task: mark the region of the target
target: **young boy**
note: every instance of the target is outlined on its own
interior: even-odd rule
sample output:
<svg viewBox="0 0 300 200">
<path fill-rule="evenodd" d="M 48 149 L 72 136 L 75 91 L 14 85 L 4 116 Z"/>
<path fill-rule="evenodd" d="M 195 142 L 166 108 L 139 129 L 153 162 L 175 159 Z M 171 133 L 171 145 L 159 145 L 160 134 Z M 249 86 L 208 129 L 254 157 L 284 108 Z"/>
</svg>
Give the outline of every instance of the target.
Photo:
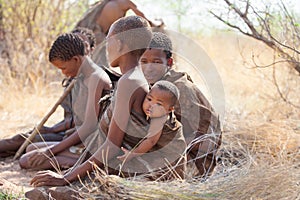
<svg viewBox="0 0 300 200">
<path fill-rule="evenodd" d="M 51 127 L 43 126 L 39 133 L 32 142 L 40 142 L 44 141 L 48 142 L 55 141 L 61 141 L 65 136 L 74 132 L 73 129 L 74 126 L 73 121 L 73 114 L 71 102 L 71 94 L 68 94 L 61 104 L 61 105 L 64 110 L 64 119 L 60 122 L 56 124 Z M 23 134 L 18 134 L 10 138 L 0 140 L 0 157 L 4 157 L 9 156 L 15 154 L 15 153 L 29 136 L 31 132 Z M 95 36 L 92 31 L 86 28 L 78 27 L 71 32 L 77 34 L 86 42 L 86 55 L 90 55 L 94 49 L 96 41 Z M 67 87 L 70 82 L 71 82 L 72 78 L 65 78 L 62 83 L 63 87 Z"/>
<path fill-rule="evenodd" d="M 22 156 L 19 162 L 22 168 L 45 169 L 54 168 L 53 163 L 57 163 L 61 167 L 66 168 L 71 166 L 76 162 L 79 155 L 69 152 L 69 148 L 80 143 L 97 130 L 99 108 L 98 101 L 101 97 L 110 92 L 112 88 L 111 82 L 108 76 L 103 69 L 94 64 L 90 58 L 85 53 L 85 43 L 78 35 L 70 33 L 66 34 L 60 35 L 53 44 L 50 50 L 49 57 L 49 61 L 56 67 L 61 70 L 64 75 L 68 77 L 76 78 L 76 83 L 72 91 L 72 105 L 74 120 L 76 131 L 71 135 L 62 141 L 45 148 L 31 151 Z"/>
<path fill-rule="evenodd" d="M 190 160 L 194 162 L 198 170 L 198 175 L 201 177 L 205 177 L 211 173 L 216 165 L 216 153 L 221 143 L 221 134 L 220 123 L 217 115 L 208 101 L 202 93 L 192 81 L 190 77 L 185 73 L 175 71 L 172 67 L 173 62 L 172 57 L 172 43 L 168 36 L 162 33 L 155 32 L 148 48 L 142 56 L 140 61 L 145 77 L 149 83 L 151 85 L 160 80 L 164 80 L 169 81 L 176 85 L 180 92 L 180 98 L 178 102 L 175 106 L 175 114 L 183 126 L 183 132 L 189 148 L 187 152 Z"/>
<path fill-rule="evenodd" d="M 131 151 L 123 147 L 121 148 L 124 153 L 124 155 L 116 157 L 120 160 L 127 164 L 126 168 L 138 174 L 138 170 L 132 170 L 137 167 L 137 163 L 128 164 L 130 160 L 136 157 L 142 158 L 143 162 L 147 162 L 148 168 L 151 168 L 153 174 L 153 171 L 158 171 L 165 176 L 158 179 L 171 179 L 171 174 L 167 174 L 169 170 L 164 170 L 163 174 L 161 169 L 168 167 L 171 173 L 171 168 L 176 171 L 177 177 L 183 178 L 184 174 L 185 166 L 181 161 L 185 162 L 185 157 L 184 152 L 186 148 L 185 142 L 182 131 L 181 124 L 176 119 L 174 112 L 174 107 L 179 97 L 179 92 L 176 86 L 170 82 L 166 81 L 158 81 L 153 86 L 145 98 L 142 106 L 148 122 L 151 126 L 145 125 L 145 131 L 139 131 L 134 134 L 127 129 L 124 140 L 131 136 L 130 135 L 141 139 L 132 149 Z M 158 123 L 151 123 L 155 121 Z M 139 120 L 143 120 L 140 117 Z"/>
</svg>

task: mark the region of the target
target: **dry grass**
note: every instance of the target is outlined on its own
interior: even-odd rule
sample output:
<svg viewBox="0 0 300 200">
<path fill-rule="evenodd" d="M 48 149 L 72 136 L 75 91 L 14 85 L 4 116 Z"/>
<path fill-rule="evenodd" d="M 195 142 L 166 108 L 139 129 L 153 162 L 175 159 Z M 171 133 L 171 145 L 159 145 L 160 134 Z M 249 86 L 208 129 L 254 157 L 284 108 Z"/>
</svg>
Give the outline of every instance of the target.
<svg viewBox="0 0 300 200">
<path fill-rule="evenodd" d="M 213 176 L 205 182 L 190 178 L 184 181 L 174 181 L 165 183 L 159 182 L 150 182 L 144 181 L 141 177 L 137 177 L 133 180 L 127 180 L 113 176 L 100 175 L 98 171 L 95 181 L 99 183 L 90 188 L 91 183 L 84 185 L 89 188 L 88 193 L 82 192 L 84 199 L 100 197 L 107 198 L 114 199 L 118 196 L 118 199 L 271 199 L 300 199 L 299 189 L 300 171 L 299 137 L 293 138 L 289 136 L 297 136 L 294 132 L 290 132 L 290 124 L 280 124 L 278 129 L 272 125 L 265 124 L 254 127 L 241 126 L 238 130 L 226 131 L 224 134 L 224 141 L 221 149 L 219 153 L 219 164 Z M 108 189 L 104 190 L 108 184 Z M 104 185 L 105 187 L 98 187 Z"/>
<path fill-rule="evenodd" d="M 219 164 L 213 176 L 204 182 L 190 178 L 184 181 L 175 181 L 166 183 L 156 182 L 147 182 L 142 179 L 129 180 L 103 174 L 99 172 L 96 176 L 95 183 L 86 185 L 81 191 L 85 199 L 192 199 L 300 199 L 300 151 L 300 113 L 298 109 L 284 102 L 279 96 L 273 83 L 272 68 L 260 68 L 252 69 L 253 65 L 251 59 L 253 53 L 258 62 L 262 64 L 269 64 L 273 54 L 263 45 L 253 40 L 227 33 L 220 33 L 209 37 L 196 38 L 216 65 L 223 82 L 226 98 L 226 109 L 225 118 L 223 123 L 224 127 L 223 143 L 219 155 Z M 29 128 L 40 120 L 61 93 L 60 87 L 57 80 L 48 80 L 44 82 L 36 82 L 36 86 L 24 86 L 19 84 L 15 78 L 9 76 L 9 71 L 0 75 L 0 117 L 1 121 L 0 136 L 12 135 L 19 130 Z M 300 88 L 300 79 L 289 70 L 287 66 L 281 65 L 276 68 L 276 76 L 284 93 L 294 103 L 300 105 L 298 92 Z M 48 123 L 54 122 L 62 113 L 58 113 Z M 198 77 L 192 77 L 199 83 Z M 192 70 L 185 67 L 193 75 Z"/>
<path fill-rule="evenodd" d="M 146 182 L 141 179 L 127 180 L 112 176 L 97 176 L 98 182 L 114 184 L 113 191 L 98 190 L 94 188 L 93 192 L 89 191 L 89 198 L 104 197 L 108 194 L 118 194 L 117 198 L 122 199 L 271 199 L 300 199 L 300 129 L 299 110 L 283 101 L 279 96 L 273 83 L 272 68 L 262 69 L 258 68 L 252 69 L 251 54 L 260 53 L 258 60 L 262 64 L 267 64 L 272 56 L 263 45 L 243 37 L 225 33 L 206 38 L 198 39 L 199 43 L 203 42 L 203 47 L 215 63 L 222 78 L 226 97 L 226 111 L 224 125 L 223 143 L 219 152 L 219 163 L 212 177 L 204 182 L 189 177 L 186 181 L 176 181 L 164 183 L 160 182 Z M 287 66 L 279 66 L 276 70 L 278 81 L 292 102 L 300 104 L 297 94 L 299 90 L 299 77 L 290 72 Z M 184 67 L 184 70 L 190 70 L 190 74 L 194 75 L 192 69 Z M 197 82 L 198 77 L 192 77 Z M 223 45 L 218 45 L 221 41 Z"/>
</svg>

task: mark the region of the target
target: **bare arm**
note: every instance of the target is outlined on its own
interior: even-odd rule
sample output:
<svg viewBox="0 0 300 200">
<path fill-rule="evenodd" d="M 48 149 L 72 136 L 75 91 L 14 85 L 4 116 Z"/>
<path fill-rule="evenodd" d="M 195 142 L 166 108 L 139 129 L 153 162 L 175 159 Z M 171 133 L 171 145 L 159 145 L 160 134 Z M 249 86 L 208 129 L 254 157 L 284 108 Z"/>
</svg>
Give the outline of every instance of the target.
<svg viewBox="0 0 300 200">
<path fill-rule="evenodd" d="M 153 25 L 153 23 L 148 19 L 146 17 L 142 11 L 138 9 L 138 8 L 132 1 L 128 0 L 126 2 L 126 7 L 127 5 L 126 12 L 129 8 L 130 9 L 137 15 L 144 18 L 149 22 L 152 27 Z"/>
<path fill-rule="evenodd" d="M 117 158 L 122 161 L 127 160 L 125 161 L 129 161 L 133 158 L 137 156 L 140 156 L 146 153 L 151 150 L 153 146 L 157 143 L 161 135 L 162 131 L 161 131 L 157 133 L 156 134 L 149 137 L 148 137 L 139 144 L 136 148 L 131 151 L 123 147 L 121 148 L 124 153 L 122 156 L 118 156 Z"/>
<path fill-rule="evenodd" d="M 144 18 L 146 18 L 143 12 L 139 10 L 137 6 L 132 1 L 128 1 L 129 8 L 137 15 L 140 16 Z"/>
<path fill-rule="evenodd" d="M 166 122 L 167 115 L 160 118 L 155 118 L 151 120 L 149 129 L 147 135 L 146 135 L 144 140 L 134 149 L 131 151 L 126 150 L 128 149 L 122 148 L 122 150 L 124 153 L 124 155 L 118 157 L 118 159 L 122 160 L 126 160 L 128 161 L 132 159 L 134 157 L 139 156 L 151 150 L 157 143 L 161 136 L 163 127 L 165 122 Z"/>
<path fill-rule="evenodd" d="M 115 97 L 115 102 L 113 114 L 109 128 L 108 135 L 104 143 L 95 153 L 92 157 L 76 169 L 68 174 L 65 175 L 65 179 L 71 182 L 77 179 L 77 175 L 82 176 L 86 175 L 87 171 L 91 171 L 93 162 L 101 168 L 106 161 L 116 156 L 120 149 L 125 133 L 130 115 L 130 111 L 132 108 L 136 98 L 140 98 L 141 95 L 144 96 L 143 90 L 138 89 L 130 95 L 130 91 L 131 82 L 127 80 L 120 79 L 118 84 L 118 88 Z"/>
<path fill-rule="evenodd" d="M 70 147 L 79 143 L 95 130 L 97 129 L 97 117 L 99 110 L 99 106 L 97 102 L 102 94 L 103 87 L 108 84 L 98 77 L 100 76 L 91 75 L 87 83 L 88 91 L 88 96 L 87 101 L 84 121 L 82 125 L 70 136 L 48 149 L 44 149 L 44 150 L 31 155 L 28 159 L 29 165 L 33 167 L 37 166 L 44 162 L 50 157 L 50 158 L 59 153 Z"/>
<path fill-rule="evenodd" d="M 139 154 L 143 154 L 146 153 L 156 144 L 159 139 L 161 135 L 162 131 L 159 131 L 159 132 L 152 136 L 148 137 L 144 140 L 141 143 L 137 148 L 133 150 L 133 153 Z"/>
<path fill-rule="evenodd" d="M 86 176 L 87 172 L 91 172 L 93 169 L 93 164 L 96 164 L 98 167 L 103 168 L 106 161 L 109 160 L 115 156 L 116 156 L 120 149 L 121 144 L 124 136 L 124 132 L 119 129 L 115 122 L 116 121 L 112 121 L 107 139 L 106 140 L 102 145 L 95 153 L 95 154 L 81 165 L 74 170 L 64 176 L 64 179 L 68 181 L 66 182 L 71 182 L 79 179 L 77 178 Z"/>
<path fill-rule="evenodd" d="M 50 127 L 45 126 L 44 125 L 40 131 L 42 134 L 45 133 L 56 133 L 68 130 L 69 129 L 73 127 L 71 118 L 67 118 Z"/>
<path fill-rule="evenodd" d="M 38 174 L 32 179 L 31 184 L 35 186 L 50 185 L 64 185 L 86 175 L 88 172 L 92 171 L 93 167 L 92 163 L 97 164 L 100 168 L 103 167 L 103 163 L 113 157 L 118 153 L 125 134 L 124 123 L 127 125 L 129 118 L 129 111 L 135 107 L 137 107 L 137 101 L 141 110 L 141 103 L 145 96 L 147 92 L 144 87 L 139 85 L 134 86 L 134 84 L 123 82 L 120 78 L 118 86 L 119 86 L 115 97 L 116 99 L 115 106 L 111 123 L 109 129 L 108 135 L 106 140 L 102 146 L 96 151 L 94 155 L 81 165 L 76 168 L 63 176 L 62 175 L 58 177 L 57 174 L 53 174 L 46 172 Z M 130 90 L 133 85 L 134 90 Z M 120 112 L 125 112 L 121 116 Z M 126 104 L 123 103 L 126 102 Z"/>
<path fill-rule="evenodd" d="M 75 133 L 72 134 L 72 135 L 50 149 L 54 155 L 72 146 L 77 144 L 83 140 L 91 133 L 97 128 L 97 119 L 99 108 L 99 104 L 98 106 L 97 100 L 99 100 L 102 94 L 104 82 L 96 76 L 91 75 L 90 79 L 87 84 L 88 88 L 88 97 L 86 106 L 85 117 L 83 124 L 77 129 Z M 97 84 L 94 83 L 99 83 Z"/>
</svg>

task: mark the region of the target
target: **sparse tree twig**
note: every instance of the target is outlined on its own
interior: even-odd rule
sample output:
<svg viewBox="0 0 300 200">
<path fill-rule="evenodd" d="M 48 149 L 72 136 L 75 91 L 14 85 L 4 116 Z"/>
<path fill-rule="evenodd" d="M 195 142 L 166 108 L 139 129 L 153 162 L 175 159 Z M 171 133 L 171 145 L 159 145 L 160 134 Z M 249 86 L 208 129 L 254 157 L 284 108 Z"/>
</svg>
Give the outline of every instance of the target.
<svg viewBox="0 0 300 200">
<path fill-rule="evenodd" d="M 252 69 L 259 68 L 267 68 L 277 64 L 283 63 L 287 63 L 292 62 L 294 61 L 284 60 L 274 61 L 270 64 L 265 65 L 261 65 L 257 64 L 257 63 L 254 58 L 254 54 L 252 54 L 252 62 L 253 62 L 255 66 L 253 67 L 252 68 Z"/>
<path fill-rule="evenodd" d="M 272 74 L 273 80 L 273 81 L 275 85 L 277 92 L 280 96 L 281 99 L 288 104 L 298 109 L 300 109 L 300 106 L 298 105 L 296 105 L 287 99 L 289 98 L 285 96 L 282 92 L 278 83 L 276 76 L 276 70 L 274 64 L 273 66 Z"/>
<path fill-rule="evenodd" d="M 243 13 L 240 8 L 228 0 L 223 0 L 227 5 L 229 11 L 233 11 L 238 17 L 238 19 L 242 21 L 250 31 L 246 31 L 240 26 L 235 24 L 235 23 L 225 19 L 222 14 L 217 14 L 212 11 L 209 12 L 215 17 L 230 27 L 237 30 L 243 34 L 263 42 L 268 46 L 276 51 L 283 58 L 296 70 L 299 75 L 300 73 L 300 64 L 299 59 L 295 55 L 300 56 L 300 51 L 296 49 L 295 45 L 293 46 L 287 45 L 279 40 L 271 31 L 271 25 L 269 19 L 270 14 L 266 10 L 261 13 L 265 13 L 265 17 L 262 17 L 255 8 L 251 6 L 249 0 L 246 1 L 245 10 Z M 299 31 L 295 24 L 293 19 L 286 8 L 283 2 L 281 1 L 286 20 L 290 21 L 290 25 L 293 29 L 293 32 L 298 33 Z M 252 22 L 249 17 L 249 10 L 250 9 L 258 20 L 259 18 L 259 27 L 254 26 Z M 261 32 L 257 31 L 261 28 Z"/>
</svg>

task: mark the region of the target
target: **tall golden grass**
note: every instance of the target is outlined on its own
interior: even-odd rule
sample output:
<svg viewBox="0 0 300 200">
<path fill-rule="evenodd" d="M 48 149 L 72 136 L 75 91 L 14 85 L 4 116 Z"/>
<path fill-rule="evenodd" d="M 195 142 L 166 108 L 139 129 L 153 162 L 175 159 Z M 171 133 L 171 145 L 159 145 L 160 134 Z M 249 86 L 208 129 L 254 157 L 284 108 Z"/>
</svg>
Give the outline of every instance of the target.
<svg viewBox="0 0 300 200">
<path fill-rule="evenodd" d="M 215 64 L 222 79 L 225 92 L 226 110 L 223 125 L 223 143 L 219 152 L 219 162 L 214 174 L 206 182 L 201 182 L 190 177 L 186 180 L 163 183 L 159 182 L 146 182 L 142 180 L 128 180 L 102 174 L 98 175 L 95 185 L 86 186 L 86 190 L 82 192 L 82 196 L 91 199 L 98 197 L 133 199 L 288 199 L 300 199 L 300 158 L 299 154 L 300 146 L 300 109 L 285 102 L 279 95 L 274 83 L 274 67 L 262 68 L 254 68 L 252 57 L 262 66 L 273 62 L 273 51 L 256 41 L 233 33 L 223 32 L 217 32 L 209 36 L 203 36 L 194 38 L 208 54 Z M 9 59 L 1 57 L 0 82 L 0 134 L 2 138 L 33 127 L 43 116 L 61 94 L 60 80 L 63 76 L 47 62 L 47 51 L 51 42 L 59 33 L 67 30 L 71 26 L 72 18 L 68 15 L 70 23 L 62 24 L 54 31 L 49 31 L 55 26 L 54 19 L 52 25 L 48 27 L 44 24 L 37 23 L 35 27 L 36 35 L 28 38 L 19 35 L 15 38 L 10 37 L 7 46 L 10 50 Z M 275 76 L 280 88 L 290 101 L 299 106 L 300 78 L 286 65 L 275 66 Z M 49 124 L 59 121 L 62 112 L 58 112 L 49 120 Z M 186 70 L 193 76 L 193 69 L 179 66 L 179 70 Z M 199 77 L 192 78 L 200 83 Z M 53 9 L 60 6 L 54 3 Z M 52 16 L 56 18 L 58 24 L 59 16 Z M 106 187 L 96 187 L 100 184 Z M 46 14 L 40 13 L 41 18 Z M 18 1 L 6 1 L 13 3 Z"/>
</svg>

